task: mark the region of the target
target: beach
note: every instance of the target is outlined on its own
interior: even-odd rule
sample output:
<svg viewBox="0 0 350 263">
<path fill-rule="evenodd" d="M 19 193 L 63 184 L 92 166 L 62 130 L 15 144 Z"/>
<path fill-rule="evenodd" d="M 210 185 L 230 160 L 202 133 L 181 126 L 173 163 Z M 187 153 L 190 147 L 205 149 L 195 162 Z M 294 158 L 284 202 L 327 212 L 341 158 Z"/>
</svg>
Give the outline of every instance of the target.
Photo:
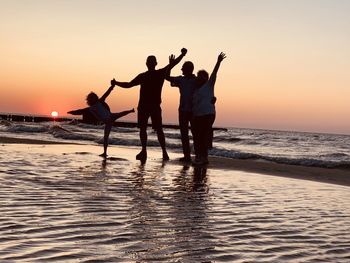
<svg viewBox="0 0 350 263">
<path fill-rule="evenodd" d="M 252 262 L 348 262 L 350 257 L 350 202 L 348 170 L 280 164 L 259 160 L 237 160 L 219 157 L 211 157 L 209 167 L 194 167 L 177 161 L 181 154 L 176 151 L 169 151 L 171 160 L 166 162 L 161 161 L 161 150 L 156 147 L 149 147 L 148 159 L 144 166 L 134 159 L 140 148 L 133 146 L 109 146 L 109 157 L 105 160 L 98 156 L 102 150 L 102 145 L 73 143 L 65 144 L 45 140 L 25 138 L 19 139 L 2 136 L 0 140 L 0 184 L 2 212 L 0 216 L 0 262 Z"/>
</svg>

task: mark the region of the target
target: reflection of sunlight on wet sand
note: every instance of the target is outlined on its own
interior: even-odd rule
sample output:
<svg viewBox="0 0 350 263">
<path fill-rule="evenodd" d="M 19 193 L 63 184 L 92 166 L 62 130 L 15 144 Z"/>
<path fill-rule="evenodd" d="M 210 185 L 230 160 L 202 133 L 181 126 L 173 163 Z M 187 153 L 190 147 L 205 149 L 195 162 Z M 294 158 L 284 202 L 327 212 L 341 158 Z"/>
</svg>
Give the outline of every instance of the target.
<svg viewBox="0 0 350 263">
<path fill-rule="evenodd" d="M 210 168 L 204 169 L 181 164 L 176 161 L 162 162 L 160 149 L 150 149 L 149 159 L 144 166 L 134 159 L 138 149 L 110 147 L 109 152 L 112 158 L 104 160 L 97 155 L 101 152 L 102 146 L 70 145 L 5 145 L 0 148 L 2 156 L 7 156 L 8 160 L 0 159 L 0 202 L 7 203 L 0 216 L 1 223 L 0 259 L 9 261 L 20 260 L 48 262 L 63 258 L 67 261 L 71 260 L 113 262 L 121 261 L 214 262 L 224 261 L 228 262 L 249 260 L 253 262 L 310 261 L 327 261 L 346 262 L 350 249 L 349 223 L 350 215 L 348 188 L 339 186 L 246 172 Z M 173 158 L 181 155 L 172 153 Z"/>
</svg>

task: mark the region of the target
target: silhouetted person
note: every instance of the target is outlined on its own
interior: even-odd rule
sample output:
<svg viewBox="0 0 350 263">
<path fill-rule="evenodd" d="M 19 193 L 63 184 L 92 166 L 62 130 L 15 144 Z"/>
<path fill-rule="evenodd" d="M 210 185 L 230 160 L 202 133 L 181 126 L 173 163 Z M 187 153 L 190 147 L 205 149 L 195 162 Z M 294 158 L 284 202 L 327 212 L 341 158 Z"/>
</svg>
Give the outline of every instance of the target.
<svg viewBox="0 0 350 263">
<path fill-rule="evenodd" d="M 193 95 L 193 108 L 192 106 L 193 114 L 193 125 L 192 129 L 195 148 L 195 164 L 204 164 L 208 163 L 208 150 L 210 143 L 212 128 L 215 118 L 215 103 L 216 99 L 214 95 L 214 88 L 216 80 L 217 73 L 221 63 L 226 56 L 224 53 L 220 53 L 218 57 L 217 62 L 209 79 L 209 74 L 204 70 L 198 71 L 197 76 L 197 87 Z"/>
<path fill-rule="evenodd" d="M 107 157 L 107 151 L 109 135 L 114 122 L 118 119 L 130 113 L 135 112 L 134 109 L 117 113 L 111 113 L 109 108 L 105 101 L 105 100 L 109 95 L 115 86 L 115 80 L 111 80 L 111 85 L 108 90 L 107 90 L 100 99 L 94 92 L 88 93 L 86 100 L 90 111 L 97 119 L 101 121 L 105 124 L 104 133 L 104 144 L 103 142 L 104 152 L 99 156 Z"/>
<path fill-rule="evenodd" d="M 145 72 L 138 75 L 130 82 L 123 82 L 115 81 L 115 84 L 123 88 L 130 88 L 139 85 L 141 86 L 138 107 L 138 125 L 140 129 L 140 139 L 142 146 L 142 150 L 136 157 L 136 159 L 145 162 L 147 158 L 147 125 L 149 117 L 151 117 L 152 123 L 152 127 L 157 133 L 158 140 L 162 149 L 163 155 L 163 160 L 170 160 L 166 150 L 165 142 L 165 138 L 162 126 L 161 103 L 161 94 L 164 81 L 166 76 L 168 76 L 171 69 L 173 67 L 180 62 L 187 52 L 187 51 L 184 47 L 181 51 L 181 55 L 175 59 L 176 58 L 172 54 L 169 59 L 173 61 L 163 68 L 156 70 L 157 62 L 156 57 L 152 55 L 147 57 L 146 63 L 148 70 Z"/>
<path fill-rule="evenodd" d="M 191 161 L 191 154 L 189 136 L 189 124 L 192 119 L 192 103 L 193 95 L 196 85 L 196 77 L 193 73 L 194 67 L 193 63 L 190 61 L 186 61 L 181 68 L 183 76 L 172 77 L 170 76 L 165 79 L 171 82 L 171 86 L 178 87 L 180 94 L 180 101 L 178 111 L 178 115 L 181 138 L 184 157 L 180 158 L 180 161 L 184 161 L 187 162 Z"/>
</svg>

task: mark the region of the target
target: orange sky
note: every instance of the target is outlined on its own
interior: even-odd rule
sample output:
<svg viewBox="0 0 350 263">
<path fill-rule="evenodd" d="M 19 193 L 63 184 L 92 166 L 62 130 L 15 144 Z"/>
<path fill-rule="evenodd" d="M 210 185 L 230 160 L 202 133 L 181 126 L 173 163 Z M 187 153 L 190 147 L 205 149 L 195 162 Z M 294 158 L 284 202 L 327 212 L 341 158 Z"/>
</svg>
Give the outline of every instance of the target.
<svg viewBox="0 0 350 263">
<path fill-rule="evenodd" d="M 211 72 L 220 51 L 227 52 L 227 58 L 222 64 L 216 85 L 217 107 L 216 125 L 223 126 L 328 132 L 350 134 L 350 73 L 350 2 L 339 0 L 279 1 L 275 0 L 209 1 L 139 1 L 133 0 L 105 1 L 77 0 L 73 1 L 15 0 L 0 0 L 0 41 L 1 45 L 0 76 L 0 112 L 18 112 L 38 114 L 49 114 L 53 109 L 64 115 L 69 110 L 85 106 L 85 95 L 91 91 L 102 94 L 113 77 L 121 81 L 129 81 L 139 73 L 146 70 L 145 59 L 150 54 L 157 55 L 159 66 L 167 65 L 169 54 L 179 55 L 181 47 L 189 48 L 185 60 L 194 61 L 196 71 L 203 68 Z M 137 106 L 139 87 L 126 90 L 116 88 L 108 100 L 112 111 L 120 111 Z M 166 83 L 163 89 L 163 122 L 177 123 L 178 91 Z M 173 69 L 172 75 L 180 75 L 181 64 Z M 128 116 L 127 120 L 135 121 L 135 116 Z"/>
</svg>

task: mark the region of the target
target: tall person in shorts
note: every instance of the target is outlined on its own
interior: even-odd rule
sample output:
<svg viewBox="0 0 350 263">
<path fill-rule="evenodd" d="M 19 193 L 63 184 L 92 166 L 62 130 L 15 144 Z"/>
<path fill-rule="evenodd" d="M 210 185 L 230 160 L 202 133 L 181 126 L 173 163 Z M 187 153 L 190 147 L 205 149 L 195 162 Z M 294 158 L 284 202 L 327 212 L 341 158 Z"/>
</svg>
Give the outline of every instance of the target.
<svg viewBox="0 0 350 263">
<path fill-rule="evenodd" d="M 147 128 L 148 120 L 151 116 L 152 127 L 157 133 L 158 140 L 162 149 L 163 156 L 163 160 L 170 160 L 166 150 L 165 138 L 162 126 L 161 103 L 161 94 L 163 85 L 165 78 L 169 75 L 172 68 L 181 61 L 182 58 L 186 55 L 187 51 L 184 47 L 181 50 L 181 55 L 175 59 L 174 55 L 170 56 L 168 65 L 160 69 L 156 69 L 157 63 L 156 57 L 152 55 L 147 57 L 146 63 L 148 70 L 138 75 L 132 80 L 129 82 L 123 82 L 115 81 L 115 84 L 123 88 L 129 88 L 140 85 L 140 93 L 138 107 L 138 125 L 140 129 L 140 139 L 142 147 L 141 153 L 137 154 L 136 159 L 145 162 L 147 158 Z"/>
</svg>

